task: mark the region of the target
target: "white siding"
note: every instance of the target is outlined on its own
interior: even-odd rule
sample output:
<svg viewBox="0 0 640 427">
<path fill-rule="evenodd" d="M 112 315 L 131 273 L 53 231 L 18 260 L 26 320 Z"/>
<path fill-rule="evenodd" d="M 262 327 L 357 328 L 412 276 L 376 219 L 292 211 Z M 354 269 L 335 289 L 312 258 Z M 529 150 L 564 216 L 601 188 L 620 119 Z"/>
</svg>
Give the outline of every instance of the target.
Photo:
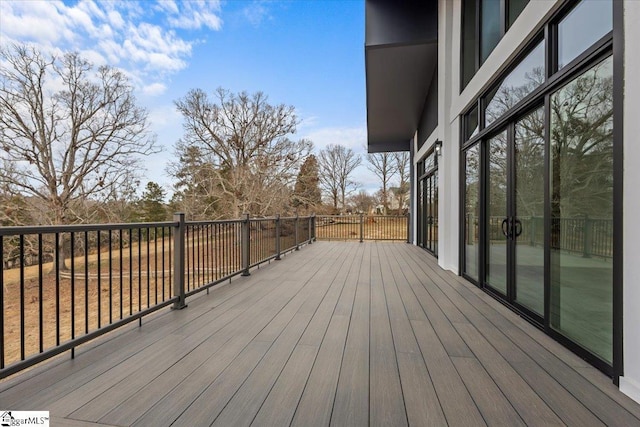
<svg viewBox="0 0 640 427">
<path fill-rule="evenodd" d="M 624 376 L 620 378 L 620 390 L 640 403 L 640 243 L 640 228 L 638 224 L 640 217 L 640 198 L 637 187 L 640 181 L 640 130 L 640 80 L 634 76 L 640 75 L 640 56 L 637 44 L 640 39 L 640 6 L 640 2 L 633 0 L 625 2 L 625 77 L 624 118 L 624 239 L 623 283 L 624 319 L 623 339 L 624 343 Z"/>
</svg>

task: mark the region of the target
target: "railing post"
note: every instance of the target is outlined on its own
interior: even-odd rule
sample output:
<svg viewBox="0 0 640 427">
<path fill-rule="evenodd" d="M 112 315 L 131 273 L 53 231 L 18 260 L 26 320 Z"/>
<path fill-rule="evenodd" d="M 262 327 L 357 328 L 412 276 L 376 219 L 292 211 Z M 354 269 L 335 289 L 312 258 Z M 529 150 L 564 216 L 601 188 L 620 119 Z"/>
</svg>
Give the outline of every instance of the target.
<svg viewBox="0 0 640 427">
<path fill-rule="evenodd" d="M 249 268 L 250 264 L 250 217 L 249 213 L 244 213 L 243 216 L 241 239 L 242 261 L 242 267 L 243 269 L 242 276 L 249 276 L 250 274 Z"/>
<path fill-rule="evenodd" d="M 362 212 L 359 214 L 360 230 L 360 238 L 359 242 L 362 243 L 363 243 L 364 225 L 363 217 L 363 213 Z"/>
<path fill-rule="evenodd" d="M 407 228 L 406 232 L 407 234 L 406 243 L 411 243 L 411 238 L 410 234 L 411 228 L 411 217 L 409 212 L 408 211 L 406 215 L 407 223 Z"/>
<path fill-rule="evenodd" d="M 276 230 L 275 242 L 276 254 L 275 260 L 281 260 L 281 223 L 280 216 L 278 213 L 275 218 Z"/>
<path fill-rule="evenodd" d="M 299 217 L 297 213 L 296 212 L 295 223 L 295 250 L 298 251 L 299 249 Z"/>
<path fill-rule="evenodd" d="M 316 240 L 316 216 L 314 213 L 311 217 L 311 221 L 312 227 L 310 231 L 310 240 Z"/>
<path fill-rule="evenodd" d="M 584 220 L 584 233 L 583 235 L 584 239 L 583 258 L 590 258 L 591 256 L 593 239 L 592 234 L 593 222 L 587 215 Z"/>
<path fill-rule="evenodd" d="M 308 243 L 311 244 L 312 244 L 312 218 L 310 214 L 307 219 L 307 224 L 308 222 L 307 229 L 307 233 Z"/>
<path fill-rule="evenodd" d="M 535 246 L 535 238 L 537 230 L 536 229 L 536 217 L 532 216 L 530 220 L 530 246 Z"/>
<path fill-rule="evenodd" d="M 185 258 L 187 254 L 185 250 L 185 236 L 186 232 L 185 215 L 184 213 L 175 213 L 173 218 L 174 222 L 177 222 L 173 239 L 174 251 L 173 264 L 174 262 L 174 296 L 178 297 L 178 300 L 173 304 L 172 308 L 178 310 L 188 307 L 185 303 Z"/>
</svg>

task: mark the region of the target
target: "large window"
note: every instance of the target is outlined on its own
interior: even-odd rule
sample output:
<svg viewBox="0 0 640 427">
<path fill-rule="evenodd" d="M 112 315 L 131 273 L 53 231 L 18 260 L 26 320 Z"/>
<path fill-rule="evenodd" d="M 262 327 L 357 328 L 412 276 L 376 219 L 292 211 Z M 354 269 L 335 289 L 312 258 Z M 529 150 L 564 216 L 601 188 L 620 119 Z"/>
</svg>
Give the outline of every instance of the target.
<svg viewBox="0 0 640 427">
<path fill-rule="evenodd" d="M 477 0 L 463 0 L 462 36 L 462 89 L 464 89 L 475 73 L 478 67 L 477 60 L 477 30 L 477 21 L 476 17 L 477 11 Z"/>
<path fill-rule="evenodd" d="M 612 7 L 609 1 L 594 0 L 590 1 L 583 1 L 564 17 L 557 27 L 558 35 L 558 69 L 562 68 L 602 37 L 606 35 L 613 27 Z"/>
<path fill-rule="evenodd" d="M 507 24 L 507 29 L 510 28 L 527 4 L 528 4 L 529 0 L 510 0 L 507 4 L 507 19 L 508 17 Z"/>
<path fill-rule="evenodd" d="M 481 0 L 480 5 L 480 14 L 481 18 L 480 33 L 480 62 L 483 63 L 494 49 L 498 43 L 502 35 L 501 14 L 501 4 L 500 0 Z"/>
<path fill-rule="evenodd" d="M 545 81 L 545 52 L 544 43 L 540 42 L 531 51 L 504 79 L 504 80 L 485 96 L 484 100 L 485 110 L 485 126 L 488 126 L 501 116 Z"/>
<path fill-rule="evenodd" d="M 462 73 L 461 90 L 465 87 L 496 46 L 504 34 L 511 26 L 530 0 L 463 0 L 462 7 Z"/>
<path fill-rule="evenodd" d="M 614 140 L 613 0 L 584 0 L 579 2 L 567 1 L 529 42 L 503 74 L 494 79 L 462 116 L 463 202 L 461 229 L 463 244 L 461 269 L 465 276 L 510 305 L 609 374 L 614 371 L 614 326 L 614 313 L 621 308 L 614 295 L 617 289 L 613 272 L 614 248 L 614 150 L 620 142 Z M 508 2 L 513 9 L 501 9 L 501 17 L 524 7 L 522 3 Z M 465 0 L 464 5 L 486 6 L 489 2 Z M 477 9 L 477 27 L 485 24 Z"/>
<path fill-rule="evenodd" d="M 551 326 L 608 362 L 612 362 L 612 298 L 613 188 L 613 60 L 609 57 L 580 75 L 551 96 L 551 174 L 550 179 L 551 201 Z"/>
</svg>

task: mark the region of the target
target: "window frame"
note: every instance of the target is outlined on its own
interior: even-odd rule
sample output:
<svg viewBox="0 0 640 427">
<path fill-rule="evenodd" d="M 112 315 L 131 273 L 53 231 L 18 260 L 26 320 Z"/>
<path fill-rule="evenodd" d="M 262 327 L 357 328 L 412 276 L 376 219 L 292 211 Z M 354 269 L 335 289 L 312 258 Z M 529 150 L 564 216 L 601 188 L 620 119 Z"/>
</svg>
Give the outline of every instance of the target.
<svg viewBox="0 0 640 427">
<path fill-rule="evenodd" d="M 459 88 L 459 94 L 463 91 L 476 74 L 483 64 L 482 57 L 482 33 L 481 29 L 482 21 L 482 0 L 467 0 L 474 3 L 474 21 L 473 57 L 474 59 L 473 73 L 465 84 L 465 50 L 467 47 L 465 41 L 465 26 L 467 14 L 465 12 L 465 1 L 463 0 L 461 3 L 460 29 L 460 65 Z M 500 10 L 500 24 L 498 41 L 487 55 L 487 59 L 513 24 L 509 25 L 509 6 L 510 0 L 494 0 L 500 2 L 499 8 Z M 519 17 L 515 17 L 514 22 L 515 23 Z M 521 12 L 526 8 L 526 4 Z"/>
</svg>

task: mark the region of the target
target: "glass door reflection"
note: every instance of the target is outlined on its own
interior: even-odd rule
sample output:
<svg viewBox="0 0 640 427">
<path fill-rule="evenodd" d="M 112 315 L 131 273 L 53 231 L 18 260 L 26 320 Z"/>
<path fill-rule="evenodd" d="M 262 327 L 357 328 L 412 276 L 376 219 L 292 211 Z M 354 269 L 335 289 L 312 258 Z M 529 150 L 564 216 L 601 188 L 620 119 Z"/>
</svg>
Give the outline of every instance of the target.
<svg viewBox="0 0 640 427">
<path fill-rule="evenodd" d="M 539 108 L 521 119 L 515 124 L 514 159 L 512 164 L 514 169 L 513 202 L 513 222 L 512 243 L 514 254 L 513 276 L 514 284 L 513 300 L 542 317 L 544 313 L 544 177 L 545 170 L 544 165 L 545 140 L 544 135 L 544 110 Z"/>
<path fill-rule="evenodd" d="M 487 141 L 488 155 L 487 181 L 488 189 L 486 220 L 487 245 L 486 258 L 486 284 L 506 296 L 507 292 L 507 241 L 510 224 L 508 219 L 507 202 L 507 185 L 508 181 L 507 166 L 507 132 L 506 130 Z"/>
</svg>

